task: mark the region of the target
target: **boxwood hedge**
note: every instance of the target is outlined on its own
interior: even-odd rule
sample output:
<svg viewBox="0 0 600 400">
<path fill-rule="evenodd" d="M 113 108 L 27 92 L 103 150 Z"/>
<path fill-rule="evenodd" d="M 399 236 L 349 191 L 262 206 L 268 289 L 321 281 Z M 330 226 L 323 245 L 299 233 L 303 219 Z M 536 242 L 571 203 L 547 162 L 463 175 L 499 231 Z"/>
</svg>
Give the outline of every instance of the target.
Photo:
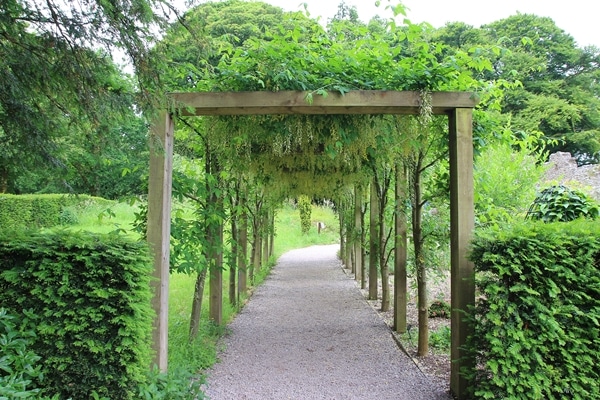
<svg viewBox="0 0 600 400">
<path fill-rule="evenodd" d="M 102 235 L 82 232 L 24 232 L 8 234 L 4 232 L 0 234 L 0 307 L 17 316 L 28 310 L 28 317 L 35 325 L 35 338 L 29 349 L 39 356 L 43 379 L 36 383 L 43 395 L 77 399 L 87 399 L 97 395 L 112 399 L 133 399 L 140 383 L 144 383 L 151 360 L 150 339 L 152 318 L 150 280 L 152 265 L 146 243 L 132 241 L 117 234 Z"/>
<path fill-rule="evenodd" d="M 470 338 L 467 351 L 477 360 L 475 367 L 464 372 L 471 381 L 472 397 L 482 399 L 600 399 L 600 369 L 598 365 L 600 358 L 600 222 L 579 220 L 573 222 L 553 223 L 533 222 L 479 232 L 473 242 L 470 258 L 474 262 L 476 271 L 477 297 L 476 306 L 471 315 L 475 334 Z"/>
</svg>

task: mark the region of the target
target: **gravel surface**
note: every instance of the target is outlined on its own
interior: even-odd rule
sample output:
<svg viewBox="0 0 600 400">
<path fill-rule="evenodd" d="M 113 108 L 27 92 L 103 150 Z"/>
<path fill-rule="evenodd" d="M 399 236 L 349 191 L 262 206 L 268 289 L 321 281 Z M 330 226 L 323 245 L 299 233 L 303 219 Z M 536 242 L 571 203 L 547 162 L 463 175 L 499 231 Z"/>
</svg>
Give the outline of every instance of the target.
<svg viewBox="0 0 600 400">
<path fill-rule="evenodd" d="M 344 272 L 336 254 L 339 245 L 315 246 L 289 252 L 282 256 L 265 283 L 258 288 L 242 311 L 229 326 L 230 332 L 224 339 L 220 360 L 207 374 L 206 395 L 213 400 L 236 399 L 396 399 L 422 400 L 451 399 L 448 393 L 433 384 L 397 346 L 386 324 L 366 301 L 354 281 Z"/>
</svg>

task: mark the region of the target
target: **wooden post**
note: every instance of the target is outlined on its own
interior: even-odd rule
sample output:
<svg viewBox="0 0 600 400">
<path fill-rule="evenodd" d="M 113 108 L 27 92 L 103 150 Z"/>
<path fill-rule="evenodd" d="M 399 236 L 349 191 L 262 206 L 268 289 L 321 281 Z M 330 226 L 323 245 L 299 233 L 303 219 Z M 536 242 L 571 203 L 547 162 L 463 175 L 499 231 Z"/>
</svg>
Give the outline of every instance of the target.
<svg viewBox="0 0 600 400">
<path fill-rule="evenodd" d="M 370 234 L 369 243 L 369 272 L 368 277 L 369 293 L 368 300 L 377 300 L 378 296 L 378 250 L 379 246 L 378 241 L 379 236 L 378 229 L 379 224 L 378 223 L 379 212 L 377 191 L 375 183 L 375 178 L 372 179 L 370 193 L 370 229 L 369 236 Z"/>
<path fill-rule="evenodd" d="M 210 265 L 209 270 L 210 274 L 209 291 L 209 318 L 217 325 L 222 325 L 223 301 L 223 254 L 222 250 L 223 238 L 223 222 L 219 222 L 217 225 L 210 229 L 209 234 L 213 237 L 209 239 L 213 247 L 211 250 L 211 256 L 209 261 Z"/>
<path fill-rule="evenodd" d="M 354 189 L 355 195 L 354 213 L 355 221 L 355 226 L 354 255 L 354 263 L 355 280 L 359 282 L 362 278 L 362 232 L 363 228 L 362 223 L 362 188 L 356 184 Z"/>
<path fill-rule="evenodd" d="M 465 344 L 466 340 L 472 329 L 467 322 L 464 314 L 475 301 L 474 265 L 467 258 L 468 247 L 474 227 L 473 151 L 472 136 L 472 108 L 457 108 L 450 114 L 449 121 L 450 175 L 451 240 L 451 352 L 451 391 L 459 399 L 466 397 L 468 381 L 460 375 L 460 368 L 474 365 L 474 360 L 464 358 L 465 352 L 461 347 Z"/>
<path fill-rule="evenodd" d="M 170 228 L 172 177 L 173 145 L 174 123 L 170 115 L 163 111 L 157 117 L 152 124 L 150 134 L 150 152 L 147 239 L 151 247 L 154 258 L 154 269 L 152 285 L 154 292 L 152 304 L 156 314 L 153 325 L 153 344 L 154 356 L 153 363 L 164 373 L 167 369 L 168 335 L 168 304 Z"/>
<path fill-rule="evenodd" d="M 238 249 L 239 252 L 238 257 L 238 303 L 239 305 L 239 295 L 245 295 L 247 288 L 247 261 L 248 239 L 247 235 L 248 233 L 248 215 L 246 209 L 246 194 L 244 186 L 243 193 L 240 197 L 240 208 L 242 209 L 240 218 L 238 239 L 240 243 Z"/>
<path fill-rule="evenodd" d="M 404 333 L 407 329 L 407 225 L 406 220 L 405 207 L 403 203 L 406 199 L 406 174 L 403 165 L 397 161 L 395 168 L 395 248 L 394 252 L 395 256 L 394 289 L 394 330 L 399 333 Z"/>
</svg>

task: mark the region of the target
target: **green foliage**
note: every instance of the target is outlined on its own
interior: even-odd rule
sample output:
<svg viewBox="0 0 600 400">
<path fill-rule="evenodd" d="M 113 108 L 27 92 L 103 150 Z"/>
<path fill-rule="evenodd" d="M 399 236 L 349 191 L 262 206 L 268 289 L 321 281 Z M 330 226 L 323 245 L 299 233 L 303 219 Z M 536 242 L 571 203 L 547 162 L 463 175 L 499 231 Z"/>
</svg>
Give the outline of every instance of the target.
<svg viewBox="0 0 600 400">
<path fill-rule="evenodd" d="M 91 202 L 103 203 L 106 200 L 85 195 L 79 196 L 72 196 L 60 194 L 36 195 L 12 195 L 0 194 L 0 229 L 16 230 L 23 229 L 50 227 L 62 224 L 72 224 L 77 222 L 73 211 L 66 208 Z"/>
<path fill-rule="evenodd" d="M 28 315 L 34 325 L 36 335 L 30 349 L 40 356 L 40 364 L 44 379 L 36 382 L 46 396 L 57 394 L 64 398 L 89 398 L 95 390 L 98 396 L 123 399 L 133 398 L 138 385 L 145 381 L 145 372 L 150 364 L 150 339 L 152 312 L 150 305 L 150 281 L 151 261 L 146 244 L 128 240 L 116 234 L 106 235 L 63 231 L 43 233 L 39 232 L 4 233 L 0 239 L 0 253 L 3 260 L 0 273 L 0 305 L 15 315 L 21 315 L 22 310 L 32 310 Z"/>
<path fill-rule="evenodd" d="M 537 141 L 531 142 L 524 140 L 511 139 L 496 142 L 483 147 L 475 162 L 474 172 L 476 217 L 478 225 L 484 226 L 509 221 L 515 218 L 523 218 L 535 197 L 537 186 L 544 174 L 545 167 L 534 154 Z"/>
<path fill-rule="evenodd" d="M 450 318 L 451 312 L 450 304 L 442 300 L 434 300 L 430 305 L 428 310 L 429 314 L 429 317 L 434 318 Z"/>
<path fill-rule="evenodd" d="M 556 185 L 545 189 L 536 197 L 527 214 L 527 218 L 549 222 L 565 222 L 574 220 L 580 217 L 594 219 L 598 217 L 599 213 L 599 206 L 595 201 L 580 191 L 572 189 L 562 185 Z"/>
<path fill-rule="evenodd" d="M 204 398 L 201 388 L 202 381 L 187 369 L 172 369 L 167 373 L 160 372 L 156 368 L 148 373 L 147 381 L 140 385 L 138 388 L 135 399 L 148 400 L 200 400 Z"/>
<path fill-rule="evenodd" d="M 476 360 L 474 369 L 464 372 L 468 378 L 475 398 L 484 399 L 510 398 L 515 399 L 565 398 L 574 399 L 600 398 L 600 371 L 596 363 L 600 356 L 600 260 L 600 225 L 598 221 L 578 220 L 564 223 L 523 222 L 517 225 L 479 231 L 473 242 L 470 258 L 474 262 L 477 275 L 478 300 L 469 317 L 474 326 L 474 335 L 468 340 L 467 350 Z"/>
<path fill-rule="evenodd" d="M 435 330 L 430 332 L 429 341 L 430 346 L 436 349 L 448 352 L 450 350 L 451 342 L 451 330 L 449 326 L 443 326 Z"/>
<path fill-rule="evenodd" d="M 301 230 L 302 234 L 306 234 L 310 231 L 311 225 L 311 219 L 312 205 L 311 200 L 307 195 L 302 195 L 298 197 L 298 208 L 300 219 Z"/>
<path fill-rule="evenodd" d="M 29 398 L 37 398 L 39 393 L 39 389 L 31 387 L 33 381 L 41 377 L 41 373 L 38 361 L 41 359 L 30 348 L 31 344 L 35 338 L 35 333 L 32 327 L 22 324 L 13 316 L 7 313 L 6 309 L 0 307 L 0 354 L 3 354 L 0 358 L 0 399 Z M 24 314 L 28 314 L 25 310 Z"/>
</svg>

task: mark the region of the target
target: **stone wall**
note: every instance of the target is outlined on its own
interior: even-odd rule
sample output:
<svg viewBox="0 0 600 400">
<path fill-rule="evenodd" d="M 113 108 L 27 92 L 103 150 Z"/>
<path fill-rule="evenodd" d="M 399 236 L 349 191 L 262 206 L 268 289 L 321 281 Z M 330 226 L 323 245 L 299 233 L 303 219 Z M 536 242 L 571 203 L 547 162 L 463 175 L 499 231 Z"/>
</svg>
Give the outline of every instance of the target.
<svg viewBox="0 0 600 400">
<path fill-rule="evenodd" d="M 546 172 L 544 180 L 545 186 L 549 184 L 562 184 L 571 188 L 580 190 L 584 192 L 600 202 L 600 165 L 586 165 L 578 167 L 575 159 L 567 152 L 557 152 L 549 156 L 548 169 Z"/>
</svg>

